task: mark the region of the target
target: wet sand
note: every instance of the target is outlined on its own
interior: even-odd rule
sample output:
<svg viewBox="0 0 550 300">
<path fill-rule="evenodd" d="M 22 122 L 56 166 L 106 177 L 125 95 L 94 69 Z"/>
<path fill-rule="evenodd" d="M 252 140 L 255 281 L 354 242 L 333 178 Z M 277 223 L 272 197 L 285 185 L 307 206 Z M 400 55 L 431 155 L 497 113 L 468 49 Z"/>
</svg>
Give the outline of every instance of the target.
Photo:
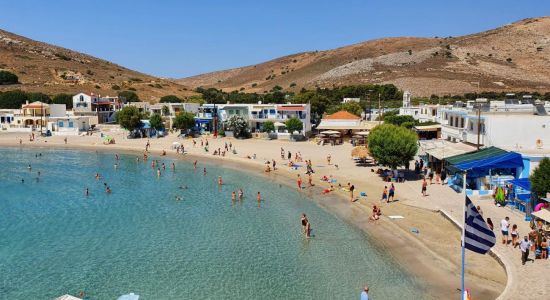
<svg viewBox="0 0 550 300">
<path fill-rule="evenodd" d="M 181 140 L 168 137 L 151 140 L 152 152 L 157 155 L 164 149 L 170 157 L 192 161 L 196 159 L 202 162 L 218 164 L 223 163 L 224 167 L 233 168 L 271 178 L 276 182 L 295 188 L 296 172 L 284 166 L 278 155 L 280 146 L 291 149 L 301 149 L 304 158 L 313 160 L 317 173 L 314 181 L 316 188 L 303 190 L 311 195 L 311 199 L 340 218 L 356 226 L 363 231 L 371 241 L 378 244 L 402 266 L 417 278 L 429 298 L 438 299 L 458 298 L 460 294 L 460 231 L 448 220 L 436 212 L 409 206 L 398 201 L 394 203 L 382 205 L 383 217 L 376 223 L 370 223 L 371 204 L 380 204 L 377 195 L 383 183 L 374 181 L 372 176 L 361 177 L 369 171 L 347 166 L 343 159 L 349 160 L 349 153 L 339 153 L 341 149 L 330 147 L 321 148 L 325 151 L 329 149 L 334 162 L 340 163 L 340 169 L 329 172 L 342 182 L 353 179 L 358 191 L 367 191 L 369 197 L 350 204 L 348 193 L 341 191 L 334 192 L 329 195 L 321 195 L 321 190 L 328 186 L 319 182 L 318 178 L 327 166 L 315 165 L 324 160 L 326 154 L 318 150 L 319 146 L 309 143 L 295 143 L 280 141 L 269 141 L 224 139 L 210 140 L 210 153 L 205 153 L 198 147 L 192 148 L 189 140 Z M 23 147 L 71 148 L 76 149 L 102 151 L 129 152 L 142 155 L 146 140 L 127 140 L 118 135 L 116 145 L 102 145 L 99 137 L 69 137 L 69 143 L 65 145 L 61 136 L 41 138 L 34 142 L 25 141 L 25 135 L 7 134 L 0 134 L 0 146 L 19 147 L 18 136 L 24 139 Z M 469 254 L 467 278 L 474 299 L 496 299 L 506 285 L 506 275 L 501 265 L 493 258 L 487 255 Z M 225 157 L 213 156 L 212 152 L 225 141 L 234 143 L 238 150 L 238 155 L 230 155 Z M 178 155 L 169 149 L 173 141 L 182 142 L 190 152 L 185 155 Z M 273 158 L 278 160 L 278 171 L 267 173 L 263 172 L 264 160 Z M 402 215 L 404 219 L 390 220 L 387 215 Z M 258 158 L 254 160 L 244 157 L 256 152 Z M 412 227 L 418 229 L 418 234 L 411 232 Z"/>
</svg>

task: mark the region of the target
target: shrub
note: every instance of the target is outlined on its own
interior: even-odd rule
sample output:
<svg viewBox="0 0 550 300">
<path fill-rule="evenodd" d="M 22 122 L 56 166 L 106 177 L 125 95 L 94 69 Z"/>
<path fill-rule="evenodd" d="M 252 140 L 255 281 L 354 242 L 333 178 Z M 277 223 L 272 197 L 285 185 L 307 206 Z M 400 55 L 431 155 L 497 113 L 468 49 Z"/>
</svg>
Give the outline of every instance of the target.
<svg viewBox="0 0 550 300">
<path fill-rule="evenodd" d="M 248 126 L 248 122 L 244 119 L 244 117 L 237 115 L 232 115 L 225 123 L 225 127 L 232 131 L 233 131 L 234 136 L 237 137 L 245 138 L 249 136 Z"/>
<path fill-rule="evenodd" d="M 120 90 L 120 86 L 116 85 L 112 85 L 111 89 L 112 88 L 114 90 Z"/>
<path fill-rule="evenodd" d="M 296 86 L 296 83 L 292 82 L 293 83 L 290 83 L 289 87 L 291 88 Z"/>
<path fill-rule="evenodd" d="M 30 102 L 39 101 L 46 103 L 51 103 L 51 99 L 48 95 L 43 93 L 38 92 L 36 93 L 28 93 L 28 99 Z"/>
<path fill-rule="evenodd" d="M 73 107 L 72 96 L 73 95 L 65 94 L 58 94 L 53 97 L 52 102 L 54 104 L 65 104 L 67 109 L 71 109 Z"/>
<path fill-rule="evenodd" d="M 294 117 L 287 120 L 286 119 L 285 125 L 289 133 L 292 134 L 295 132 L 300 132 L 303 128 L 303 122 L 299 119 L 295 117 Z"/>
<path fill-rule="evenodd" d="M 263 123 L 263 127 L 262 128 L 263 132 L 271 132 L 275 131 L 275 127 L 273 122 L 271 121 L 267 121 Z"/>
<path fill-rule="evenodd" d="M 20 109 L 22 104 L 25 104 L 26 100 L 28 100 L 28 96 L 25 92 L 18 90 L 14 90 L 12 91 L 8 91 L 1 93 L 0 94 L 0 108 L 13 109 Z"/>
<path fill-rule="evenodd" d="M 532 186 L 532 190 L 536 195 L 538 197 L 545 197 L 546 193 L 550 192 L 550 159 L 545 156 L 540 162 L 537 168 L 533 172 L 533 173 L 529 178 Z"/>
<path fill-rule="evenodd" d="M 130 131 L 136 130 L 134 129 L 141 127 L 141 115 L 137 107 L 131 106 L 126 106 L 116 113 L 115 117 L 118 124 L 122 127 Z"/>
<path fill-rule="evenodd" d="M 168 95 L 161 97 L 159 102 L 162 103 L 178 103 L 182 102 L 182 99 L 174 95 Z"/>
<path fill-rule="evenodd" d="M 194 114 L 189 112 L 181 112 L 176 115 L 173 126 L 178 129 L 190 129 L 194 127 L 195 125 Z"/>
<path fill-rule="evenodd" d="M 119 98 L 127 102 L 139 102 L 140 100 L 138 96 L 135 92 L 129 91 L 122 91 L 118 93 Z"/>
<path fill-rule="evenodd" d="M 157 130 L 164 128 L 164 126 L 162 118 L 159 114 L 155 113 L 151 115 L 149 119 L 149 124 L 150 122 L 151 127 Z"/>
<path fill-rule="evenodd" d="M 136 88 L 131 87 L 127 89 L 130 91 L 137 91 Z"/>
<path fill-rule="evenodd" d="M 0 70 L 0 85 L 15 84 L 19 83 L 18 82 L 18 76 L 8 71 L 4 71 Z"/>
</svg>

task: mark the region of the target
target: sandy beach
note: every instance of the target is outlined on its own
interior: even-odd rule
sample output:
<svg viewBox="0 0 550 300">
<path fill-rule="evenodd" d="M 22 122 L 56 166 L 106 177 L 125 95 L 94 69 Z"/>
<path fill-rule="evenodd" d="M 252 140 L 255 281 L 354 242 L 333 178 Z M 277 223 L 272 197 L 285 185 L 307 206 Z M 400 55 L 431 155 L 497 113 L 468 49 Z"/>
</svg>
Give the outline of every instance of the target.
<svg viewBox="0 0 550 300">
<path fill-rule="evenodd" d="M 313 178 L 314 188 L 304 189 L 318 205 L 361 229 L 409 272 L 415 275 L 431 298 L 438 299 L 454 298 L 460 296 L 460 230 L 439 212 L 438 206 L 431 203 L 439 197 L 446 197 L 455 192 L 446 187 L 429 188 L 430 196 L 420 205 L 420 180 L 412 179 L 405 183 L 396 183 L 396 201 L 388 204 L 379 202 L 385 183 L 372 170 L 377 166 L 356 166 L 351 157 L 352 146 L 348 144 L 337 146 L 319 146 L 311 142 L 270 141 L 258 139 L 238 140 L 231 138 L 208 138 L 210 151 L 206 153 L 200 145 L 200 139 L 195 139 L 198 145 L 194 148 L 191 140 L 170 135 L 164 138 L 149 140 L 151 145 L 150 151 L 157 155 L 165 150 L 169 156 L 185 160 L 219 164 L 268 177 L 277 182 L 296 188 L 296 178 L 299 173 L 308 186 L 304 167 L 295 170 L 285 165 L 289 162 L 281 157 L 281 147 L 293 154 L 300 152 L 304 160 L 311 159 L 315 172 Z M 120 152 L 131 151 L 141 156 L 148 139 L 126 139 L 123 131 L 105 132 L 116 140 L 116 144 L 104 145 L 98 133 L 91 136 L 68 136 L 66 145 L 63 136 L 39 137 L 32 143 L 26 134 L 0 134 L 0 147 L 31 147 L 66 148 Z M 491 256 L 470 254 L 468 258 L 466 284 L 475 299 L 496 299 L 505 289 L 508 279 L 503 266 Z M 367 195 L 351 203 L 349 192 L 339 189 L 338 182 L 344 186 L 349 182 L 356 186 L 356 195 L 364 191 Z M 320 176 L 332 176 L 337 191 L 322 196 L 321 190 L 329 187 L 328 183 L 320 181 Z M 236 148 L 237 154 L 229 153 L 223 157 L 211 154 L 218 148 L 224 149 L 225 142 L 230 143 Z M 373 204 L 380 205 L 383 213 L 382 218 L 376 223 L 369 222 Z M 177 154 L 171 149 L 172 143 L 177 141 L 184 145 L 186 154 Z M 267 173 L 263 172 L 267 160 L 277 162 L 277 170 Z M 389 215 L 400 215 L 402 219 L 389 219 Z M 331 165 L 325 159 L 331 155 Z"/>
</svg>

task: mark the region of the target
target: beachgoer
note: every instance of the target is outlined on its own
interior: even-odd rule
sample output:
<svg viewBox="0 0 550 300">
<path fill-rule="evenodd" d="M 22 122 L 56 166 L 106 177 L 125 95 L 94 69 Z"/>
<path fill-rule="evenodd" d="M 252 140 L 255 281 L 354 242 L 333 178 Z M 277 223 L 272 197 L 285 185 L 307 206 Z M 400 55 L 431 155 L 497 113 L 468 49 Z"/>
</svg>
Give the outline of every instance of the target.
<svg viewBox="0 0 550 300">
<path fill-rule="evenodd" d="M 64 143 L 67 144 L 67 137 L 64 137 Z"/>
<path fill-rule="evenodd" d="M 244 196 L 244 193 L 242 189 L 239 189 L 239 193 L 238 194 L 239 200 L 242 200 Z"/>
<path fill-rule="evenodd" d="M 289 150 L 288 153 L 288 157 L 287 155 L 289 161 L 290 159 L 291 161 L 292 155 L 290 151 Z"/>
<path fill-rule="evenodd" d="M 89 196 L 89 190 L 87 187 L 85 190 L 85 196 Z"/>
<path fill-rule="evenodd" d="M 302 180 L 300 175 L 298 173 L 297 178 L 298 176 L 297 181 L 298 189 L 301 190 L 302 188 Z"/>
<path fill-rule="evenodd" d="M 236 194 L 234 190 L 231 195 L 231 199 L 233 202 L 236 201 Z"/>
<path fill-rule="evenodd" d="M 30 172 L 32 169 L 32 167 L 30 163 L 27 168 Z"/>
<path fill-rule="evenodd" d="M 395 191 L 395 187 L 393 183 L 392 182 L 389 190 L 388 199 L 388 204 L 390 201 L 391 198 L 391 201 L 394 201 Z"/>
<path fill-rule="evenodd" d="M 308 238 L 312 237 L 311 236 L 311 222 L 310 224 L 309 220 L 307 220 L 305 228 L 306 236 Z"/>
<path fill-rule="evenodd" d="M 222 177 L 220 176 L 218 176 L 218 185 L 222 186 L 221 185 L 223 184 Z"/>
<path fill-rule="evenodd" d="M 519 243 L 518 239 L 519 235 L 517 228 L 517 224 L 513 224 L 511 232 L 512 242 L 512 246 L 515 248 Z"/>
<path fill-rule="evenodd" d="M 261 195 L 261 194 L 258 190 L 257 195 L 257 200 L 259 204 L 262 200 Z"/>
<path fill-rule="evenodd" d="M 106 188 L 106 193 L 109 194 L 112 192 L 112 191 L 108 185 Z"/>
<path fill-rule="evenodd" d="M 491 218 L 487 218 L 486 222 L 491 231 L 493 231 L 494 230 L 494 226 L 492 221 Z"/>
<path fill-rule="evenodd" d="M 423 196 L 427 196 L 427 183 L 426 178 L 423 179 L 422 188 L 422 192 L 421 192 Z"/>
<path fill-rule="evenodd" d="M 160 177 L 161 176 L 161 172 L 160 168 L 157 168 L 157 177 Z"/>
<path fill-rule="evenodd" d="M 483 217 L 483 212 L 480 206 L 478 205 L 476 208 L 480 215 L 481 216 Z"/>
<path fill-rule="evenodd" d="M 508 244 L 508 237 L 509 233 L 508 230 L 510 225 L 509 222 L 509 218 L 507 215 L 505 218 L 501 220 L 501 227 L 502 239 L 502 243 L 506 245 Z"/>
<path fill-rule="evenodd" d="M 327 158 L 327 164 L 330 165 L 331 165 L 331 156 L 332 155 L 328 154 L 326 160 Z"/>
<path fill-rule="evenodd" d="M 385 186 L 383 191 L 381 201 L 384 202 L 384 201 L 389 202 L 388 197 L 388 191 L 387 186 Z"/>
<path fill-rule="evenodd" d="M 196 159 L 193 163 L 193 166 L 195 170 L 197 167 L 197 161 Z"/>
<path fill-rule="evenodd" d="M 203 175 L 206 176 L 207 172 L 205 166 L 203 169 Z"/>
<path fill-rule="evenodd" d="M 369 300 L 368 291 L 369 293 L 369 287 L 367 286 L 366 285 L 360 295 L 360 300 Z"/>
<path fill-rule="evenodd" d="M 548 257 L 548 243 L 546 238 L 545 236 L 542 240 L 541 245 L 541 259 L 547 259 Z"/>
<path fill-rule="evenodd" d="M 305 213 L 303 213 L 301 218 L 301 222 L 302 228 L 304 234 L 307 234 L 306 227 L 306 226 L 308 222 L 308 221 L 307 217 Z"/>
<path fill-rule="evenodd" d="M 312 187 L 313 186 L 312 179 L 312 175 L 310 174 L 308 174 L 308 183 L 309 187 Z"/>
<path fill-rule="evenodd" d="M 350 195 L 351 202 L 355 201 L 354 200 L 354 189 L 355 189 L 354 185 L 350 185 L 349 187 Z"/>
<path fill-rule="evenodd" d="M 522 253 L 521 257 L 522 265 L 525 265 L 525 263 L 528 259 L 530 247 L 532 246 L 532 242 L 528 239 L 528 236 L 524 236 L 524 239 L 520 242 L 519 246 Z"/>
<path fill-rule="evenodd" d="M 175 163 L 172 162 L 171 167 L 172 170 L 175 170 Z"/>
</svg>

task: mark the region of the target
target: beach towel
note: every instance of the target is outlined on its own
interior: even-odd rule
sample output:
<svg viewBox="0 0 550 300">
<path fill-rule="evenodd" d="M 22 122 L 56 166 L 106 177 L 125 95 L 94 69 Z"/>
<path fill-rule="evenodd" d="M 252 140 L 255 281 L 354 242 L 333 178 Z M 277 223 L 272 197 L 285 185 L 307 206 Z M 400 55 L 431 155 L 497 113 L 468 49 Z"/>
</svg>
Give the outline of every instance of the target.
<svg viewBox="0 0 550 300">
<path fill-rule="evenodd" d="M 392 215 L 388 216 L 390 219 L 404 219 L 404 217 L 400 215 Z"/>
</svg>

